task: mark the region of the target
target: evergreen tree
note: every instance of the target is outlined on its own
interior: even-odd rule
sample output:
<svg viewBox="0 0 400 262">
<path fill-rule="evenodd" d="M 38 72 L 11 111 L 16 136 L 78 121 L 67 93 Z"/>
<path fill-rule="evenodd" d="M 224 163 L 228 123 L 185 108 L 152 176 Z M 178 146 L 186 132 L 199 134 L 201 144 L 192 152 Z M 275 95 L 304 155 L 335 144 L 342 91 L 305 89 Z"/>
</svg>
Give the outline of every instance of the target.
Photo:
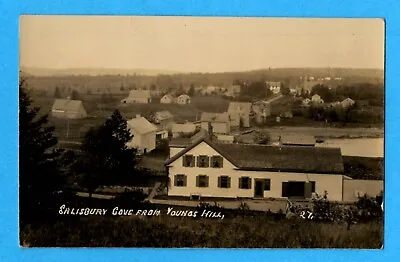
<svg viewBox="0 0 400 262">
<path fill-rule="evenodd" d="M 25 91 L 24 82 L 20 80 L 19 89 L 19 192 L 20 214 L 20 220 L 25 221 L 31 218 L 45 209 L 48 209 L 54 192 L 61 189 L 63 184 L 63 180 L 58 168 L 57 160 L 61 151 L 53 148 L 58 143 L 57 138 L 53 135 L 54 127 L 48 125 L 48 115 L 38 116 L 39 108 L 31 106 L 32 101 Z"/>
<path fill-rule="evenodd" d="M 54 93 L 54 97 L 57 98 L 61 98 L 61 93 L 58 86 L 57 86 Z"/>
<path fill-rule="evenodd" d="M 188 92 L 188 95 L 192 97 L 193 96 L 195 95 L 195 88 L 193 83 L 192 85 L 191 83 L 190 88 Z"/>
<path fill-rule="evenodd" d="M 70 97 L 72 101 L 73 100 L 80 100 L 80 95 L 78 91 L 74 90 L 73 90 Z"/>
<path fill-rule="evenodd" d="M 104 124 L 94 128 L 88 131 L 85 137 L 81 148 L 84 153 L 80 162 L 80 170 L 83 175 L 81 181 L 82 186 L 86 187 L 91 193 L 100 185 L 125 183 L 130 181 L 136 171 L 137 162 L 136 155 L 136 148 L 127 148 L 127 143 L 133 138 L 127 126 L 127 122 L 117 109 L 111 117 L 106 120 Z"/>
</svg>

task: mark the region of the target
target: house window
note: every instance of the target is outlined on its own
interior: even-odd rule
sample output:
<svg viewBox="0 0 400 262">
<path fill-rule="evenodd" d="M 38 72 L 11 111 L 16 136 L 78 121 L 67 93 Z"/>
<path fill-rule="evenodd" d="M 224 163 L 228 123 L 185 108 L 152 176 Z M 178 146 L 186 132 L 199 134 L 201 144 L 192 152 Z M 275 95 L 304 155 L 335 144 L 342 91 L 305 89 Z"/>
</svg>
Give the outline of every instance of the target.
<svg viewBox="0 0 400 262">
<path fill-rule="evenodd" d="M 271 181 L 270 179 L 265 179 L 264 186 L 264 191 L 270 191 L 270 187 Z"/>
<path fill-rule="evenodd" d="M 230 177 L 228 176 L 221 176 L 219 177 L 218 178 L 218 187 L 221 188 L 230 188 Z"/>
<path fill-rule="evenodd" d="M 196 178 L 196 186 L 199 187 L 208 187 L 209 181 L 208 176 L 204 175 L 198 175 Z"/>
<path fill-rule="evenodd" d="M 186 167 L 194 167 L 195 165 L 195 157 L 192 155 L 184 155 L 183 158 L 183 166 Z"/>
<path fill-rule="evenodd" d="M 220 156 L 213 156 L 211 162 L 213 168 L 222 168 L 223 166 L 223 158 Z"/>
<path fill-rule="evenodd" d="M 197 166 L 200 167 L 204 167 L 202 168 L 209 167 L 209 157 L 204 155 L 201 155 L 197 157 Z"/>
<path fill-rule="evenodd" d="M 175 174 L 174 185 L 177 187 L 185 187 L 187 183 L 187 179 L 186 175 L 181 174 L 177 174 L 176 176 Z"/>
<path fill-rule="evenodd" d="M 239 188 L 244 189 L 251 189 L 251 178 L 249 177 L 242 177 L 240 178 L 239 179 Z"/>
</svg>

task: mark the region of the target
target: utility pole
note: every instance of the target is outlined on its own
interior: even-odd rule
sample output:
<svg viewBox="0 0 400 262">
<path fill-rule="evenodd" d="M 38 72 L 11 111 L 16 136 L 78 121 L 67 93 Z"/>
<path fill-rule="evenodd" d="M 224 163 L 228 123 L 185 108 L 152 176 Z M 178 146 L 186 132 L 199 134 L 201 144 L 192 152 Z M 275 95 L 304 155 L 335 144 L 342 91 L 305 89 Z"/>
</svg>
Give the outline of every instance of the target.
<svg viewBox="0 0 400 262">
<path fill-rule="evenodd" d="M 69 117 L 67 120 L 67 128 L 66 137 L 68 140 L 69 136 Z"/>
</svg>

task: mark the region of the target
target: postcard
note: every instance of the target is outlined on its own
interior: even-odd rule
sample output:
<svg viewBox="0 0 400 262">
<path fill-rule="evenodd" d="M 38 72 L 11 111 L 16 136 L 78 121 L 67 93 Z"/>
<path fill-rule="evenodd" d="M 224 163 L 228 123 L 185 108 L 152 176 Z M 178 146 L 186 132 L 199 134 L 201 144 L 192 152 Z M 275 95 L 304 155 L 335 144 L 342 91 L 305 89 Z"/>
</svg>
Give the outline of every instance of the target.
<svg viewBox="0 0 400 262">
<path fill-rule="evenodd" d="M 384 63 L 385 23 L 383 19 L 228 17 L 137 16 L 97 16 L 25 15 L 20 17 L 19 125 L 19 233 L 21 247 L 77 247 L 236 248 L 347 248 L 382 249 L 384 242 L 384 154 L 385 92 Z"/>
</svg>

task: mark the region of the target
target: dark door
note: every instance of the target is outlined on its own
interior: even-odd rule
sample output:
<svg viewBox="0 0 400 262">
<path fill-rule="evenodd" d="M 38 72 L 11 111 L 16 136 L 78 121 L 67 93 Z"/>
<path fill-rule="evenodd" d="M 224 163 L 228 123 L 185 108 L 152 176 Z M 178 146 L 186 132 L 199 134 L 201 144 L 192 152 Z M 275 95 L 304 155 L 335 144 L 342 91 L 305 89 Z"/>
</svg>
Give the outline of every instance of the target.
<svg viewBox="0 0 400 262">
<path fill-rule="evenodd" d="M 264 197 L 264 181 L 262 180 L 255 180 L 255 186 L 254 197 L 256 197 L 260 198 Z"/>
</svg>

